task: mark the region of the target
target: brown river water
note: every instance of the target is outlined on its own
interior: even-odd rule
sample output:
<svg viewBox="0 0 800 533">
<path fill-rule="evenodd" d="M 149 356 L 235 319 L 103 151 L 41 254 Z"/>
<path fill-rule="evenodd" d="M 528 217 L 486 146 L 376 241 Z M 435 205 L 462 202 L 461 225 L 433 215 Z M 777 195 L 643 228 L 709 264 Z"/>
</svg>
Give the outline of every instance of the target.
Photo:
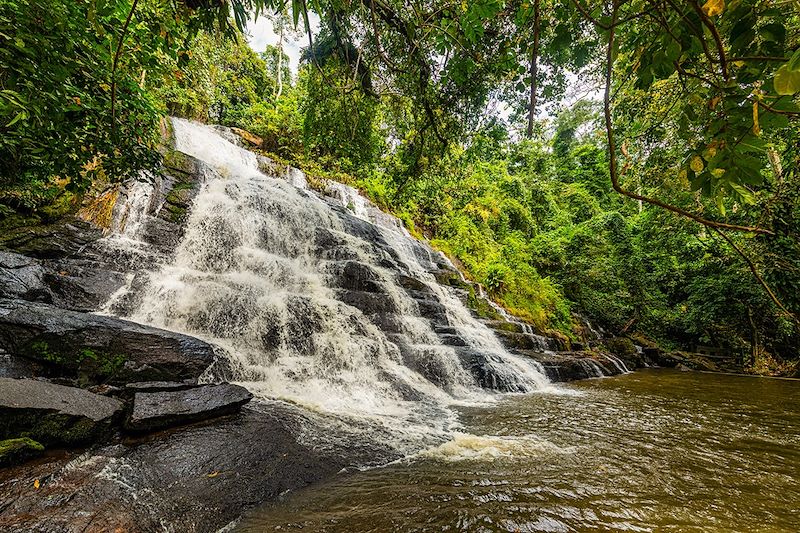
<svg viewBox="0 0 800 533">
<path fill-rule="evenodd" d="M 283 500 L 255 510 L 238 524 L 237 531 L 253 532 L 274 531 L 388 532 L 393 531 L 554 532 L 589 531 L 800 531 L 800 381 L 646 369 L 632 374 L 563 385 L 562 392 L 510 396 L 491 406 L 458 408 L 462 429 L 447 443 L 383 467 L 341 476 L 329 483 L 284 496 Z"/>
</svg>

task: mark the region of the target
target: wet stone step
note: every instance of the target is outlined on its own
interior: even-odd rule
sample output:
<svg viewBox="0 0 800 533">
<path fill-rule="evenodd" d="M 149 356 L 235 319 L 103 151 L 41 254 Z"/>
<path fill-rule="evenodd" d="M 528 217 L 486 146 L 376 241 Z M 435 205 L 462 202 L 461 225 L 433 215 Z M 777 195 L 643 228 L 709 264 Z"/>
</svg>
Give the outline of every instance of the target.
<svg viewBox="0 0 800 533">
<path fill-rule="evenodd" d="M 468 344 L 464 338 L 459 335 L 449 334 L 441 334 L 440 338 L 443 344 L 451 346 L 467 346 Z"/>
<path fill-rule="evenodd" d="M 94 442 L 110 431 L 114 420 L 122 413 L 123 403 L 115 399 L 95 394 L 79 388 L 69 387 L 32 379 L 20 379 L 0 378 L 0 440 L 17 437 L 23 435 L 30 437 L 43 444 L 76 445 Z"/>
<path fill-rule="evenodd" d="M 404 288 L 410 290 L 431 293 L 432 289 L 422 281 L 418 279 L 403 274 L 399 274 L 397 278 L 398 284 Z"/>
<path fill-rule="evenodd" d="M 323 266 L 323 270 L 327 275 L 333 285 L 337 286 L 343 289 L 367 292 L 387 292 L 382 282 L 380 274 L 371 266 L 367 264 L 355 261 L 348 260 L 346 261 L 331 261 Z"/>
<path fill-rule="evenodd" d="M 433 321 L 437 325 L 448 325 L 449 321 L 445 306 L 437 301 L 427 300 L 416 300 L 420 316 L 427 318 Z"/>
<path fill-rule="evenodd" d="M 364 314 L 371 315 L 383 313 L 394 313 L 398 311 L 394 301 L 385 294 L 372 293 L 363 291 L 358 291 L 342 289 L 335 291 L 338 299 L 346 304 L 361 310 Z"/>
<path fill-rule="evenodd" d="M 241 407 L 252 399 L 252 395 L 246 388 L 236 385 L 225 383 L 214 385 L 206 385 L 184 390 L 170 390 L 158 392 L 135 392 L 132 411 L 125 425 L 126 430 L 134 432 L 146 432 L 217 417 L 237 412 Z"/>
</svg>

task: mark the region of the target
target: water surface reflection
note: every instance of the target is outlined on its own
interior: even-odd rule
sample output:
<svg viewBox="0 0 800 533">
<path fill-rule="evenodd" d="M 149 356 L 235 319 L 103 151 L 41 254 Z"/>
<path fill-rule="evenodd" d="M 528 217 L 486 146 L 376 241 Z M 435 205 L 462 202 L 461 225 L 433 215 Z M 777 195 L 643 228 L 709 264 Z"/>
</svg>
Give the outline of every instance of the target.
<svg viewBox="0 0 800 533">
<path fill-rule="evenodd" d="M 489 408 L 460 408 L 463 430 L 452 441 L 397 464 L 352 475 L 287 497 L 284 501 L 257 510 L 240 523 L 240 531 L 304 530 L 309 531 L 493 531 L 549 532 L 607 530 L 652 531 L 800 531 L 800 381 L 649 370 L 619 377 L 575 383 L 565 388 L 578 394 L 539 394 L 511 397 Z"/>
</svg>

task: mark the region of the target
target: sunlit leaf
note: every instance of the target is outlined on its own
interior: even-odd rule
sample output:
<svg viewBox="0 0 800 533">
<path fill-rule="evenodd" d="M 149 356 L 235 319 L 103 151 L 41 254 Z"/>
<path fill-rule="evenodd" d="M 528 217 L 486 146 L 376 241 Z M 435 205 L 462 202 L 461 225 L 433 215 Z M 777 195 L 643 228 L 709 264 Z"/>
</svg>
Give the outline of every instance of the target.
<svg viewBox="0 0 800 533">
<path fill-rule="evenodd" d="M 702 7 L 703 11 L 710 17 L 716 16 L 722 13 L 725 8 L 725 4 L 724 0 L 708 0 Z"/>
<path fill-rule="evenodd" d="M 701 157 L 697 156 L 693 156 L 690 162 L 690 168 L 696 173 L 702 172 L 705 167 L 705 165 Z"/>
<path fill-rule="evenodd" d="M 784 65 L 776 71 L 774 78 L 774 83 L 775 91 L 780 95 L 792 95 L 800 91 L 800 71 L 789 70 L 788 65 Z"/>
</svg>

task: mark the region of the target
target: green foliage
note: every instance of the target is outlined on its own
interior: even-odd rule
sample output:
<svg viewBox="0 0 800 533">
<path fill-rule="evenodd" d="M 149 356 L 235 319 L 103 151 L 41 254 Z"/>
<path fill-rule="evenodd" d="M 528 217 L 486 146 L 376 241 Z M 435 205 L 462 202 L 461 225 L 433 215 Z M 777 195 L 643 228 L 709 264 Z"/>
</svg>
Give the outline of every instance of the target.
<svg viewBox="0 0 800 533">
<path fill-rule="evenodd" d="M 21 202 L 35 204 L 47 199 L 47 192 L 56 178 L 67 179 L 75 190 L 85 187 L 99 174 L 110 179 L 123 179 L 153 165 L 156 127 L 159 115 L 156 103 L 139 85 L 142 70 L 154 67 L 157 50 L 150 46 L 143 47 L 136 55 L 127 56 L 117 74 L 118 100 L 116 128 L 112 128 L 110 117 L 111 53 L 116 43 L 120 21 L 127 15 L 129 4 L 123 1 L 104 2 L 41 0 L 24 1 L 10 0 L 0 4 L 0 105 L 0 189 L 11 189 L 19 185 L 41 192 Z M 133 26 L 131 39 L 154 30 L 146 21 Z"/>
<path fill-rule="evenodd" d="M 370 95 L 358 89 L 347 75 L 348 71 L 339 58 L 330 57 L 321 71 L 311 68 L 305 70 L 300 82 L 305 84 L 305 93 L 301 108 L 304 116 L 303 129 L 303 142 L 307 155 L 317 158 L 336 160 L 338 165 L 345 171 L 353 170 L 373 163 L 380 147 L 381 140 L 378 134 L 376 125 L 378 101 Z"/>
</svg>

